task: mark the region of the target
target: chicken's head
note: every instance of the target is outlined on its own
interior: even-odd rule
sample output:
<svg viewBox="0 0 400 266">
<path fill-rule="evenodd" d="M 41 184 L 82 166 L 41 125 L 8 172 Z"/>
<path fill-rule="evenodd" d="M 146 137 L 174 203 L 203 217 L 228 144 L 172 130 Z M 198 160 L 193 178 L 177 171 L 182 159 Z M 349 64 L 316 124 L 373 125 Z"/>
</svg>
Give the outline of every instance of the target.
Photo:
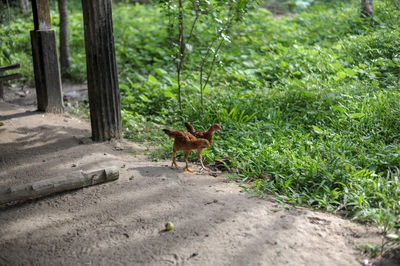
<svg viewBox="0 0 400 266">
<path fill-rule="evenodd" d="M 204 139 L 198 139 L 199 143 L 199 148 L 206 148 L 210 147 L 210 142 L 208 140 Z"/>
<path fill-rule="evenodd" d="M 221 130 L 222 129 L 220 124 L 216 123 L 211 126 L 214 131 L 217 130 Z"/>
</svg>

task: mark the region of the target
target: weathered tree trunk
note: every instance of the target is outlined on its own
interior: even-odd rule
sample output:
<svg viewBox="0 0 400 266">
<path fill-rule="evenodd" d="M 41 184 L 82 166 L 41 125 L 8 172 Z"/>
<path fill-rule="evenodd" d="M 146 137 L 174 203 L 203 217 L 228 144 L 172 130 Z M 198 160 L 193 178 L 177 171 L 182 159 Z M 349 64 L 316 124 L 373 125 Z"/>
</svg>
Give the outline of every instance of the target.
<svg viewBox="0 0 400 266">
<path fill-rule="evenodd" d="M 86 53 L 87 71 L 88 91 L 90 110 L 92 133 L 92 137 L 94 141 L 103 141 L 115 138 L 120 138 L 122 134 L 120 99 L 117 69 L 116 64 L 114 42 L 112 16 L 112 4 L 111 0 L 82 0 Z"/>
<path fill-rule="evenodd" d="M 118 179 L 119 177 L 119 171 L 115 168 L 107 168 L 109 169 L 104 169 L 85 172 L 76 172 L 72 173 L 27 184 L 12 186 L 6 189 L 0 190 L 0 204 L 3 204 L 16 201 L 31 199 L 42 197 L 59 192 L 76 189 L 93 185 Z"/>
<path fill-rule="evenodd" d="M 63 102 L 61 92 L 61 83 L 57 47 L 55 30 L 51 29 L 50 10 L 49 0 L 32 0 L 32 10 L 34 22 L 34 29 L 31 33 L 31 39 L 33 62 L 35 78 L 35 83 L 37 95 L 38 109 L 41 111 L 57 113 L 63 112 Z"/>
<path fill-rule="evenodd" d="M 19 5 L 22 13 L 24 14 L 28 12 L 29 5 L 29 1 L 27 0 L 19 0 Z"/>
<path fill-rule="evenodd" d="M 361 0 L 361 16 L 364 17 L 372 17 L 374 13 L 373 2 L 373 0 Z"/>
<path fill-rule="evenodd" d="M 60 58 L 61 72 L 62 78 L 68 78 L 69 76 L 69 70 L 70 64 L 69 60 L 70 52 L 69 54 L 68 32 L 68 0 L 58 0 L 58 5 L 60 17 L 60 29 L 59 33 L 60 43 Z"/>
</svg>

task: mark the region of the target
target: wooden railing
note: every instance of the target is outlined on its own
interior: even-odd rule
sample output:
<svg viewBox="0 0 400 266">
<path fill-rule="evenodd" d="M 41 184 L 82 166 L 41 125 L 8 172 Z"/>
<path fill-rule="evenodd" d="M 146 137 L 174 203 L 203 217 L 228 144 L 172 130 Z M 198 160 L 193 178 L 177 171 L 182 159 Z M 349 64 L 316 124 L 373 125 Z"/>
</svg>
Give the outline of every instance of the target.
<svg viewBox="0 0 400 266">
<path fill-rule="evenodd" d="M 10 64 L 12 65 L 0 66 L 0 99 L 4 99 L 4 95 L 3 86 L 2 82 L 5 81 L 16 79 L 22 77 L 22 74 L 20 73 L 16 73 L 8 74 L 4 75 L 3 72 L 13 69 L 18 69 L 20 68 L 20 64 Z"/>
</svg>

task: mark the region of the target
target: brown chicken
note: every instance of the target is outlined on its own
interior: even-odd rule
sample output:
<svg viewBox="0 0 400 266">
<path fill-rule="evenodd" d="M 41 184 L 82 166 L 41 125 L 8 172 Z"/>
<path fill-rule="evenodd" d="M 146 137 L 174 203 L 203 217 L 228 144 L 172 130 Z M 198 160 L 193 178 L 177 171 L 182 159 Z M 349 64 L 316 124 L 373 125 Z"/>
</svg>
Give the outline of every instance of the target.
<svg viewBox="0 0 400 266">
<path fill-rule="evenodd" d="M 182 150 L 186 153 L 184 157 L 186 165 L 184 169 L 192 173 L 194 172 L 188 166 L 188 156 L 191 150 L 196 149 L 198 152 L 198 157 L 202 167 L 202 169 L 205 168 L 202 161 L 202 149 L 210 147 L 210 142 L 205 139 L 197 138 L 189 132 L 185 132 L 180 130 L 174 130 L 162 129 L 169 137 L 174 138 L 173 153 L 173 160 L 171 166 L 175 166 L 178 170 L 178 166 L 176 162 L 176 152 Z"/>
<path fill-rule="evenodd" d="M 185 125 L 189 133 L 190 133 L 197 138 L 204 139 L 208 140 L 210 144 L 211 144 L 213 137 L 213 132 L 216 130 L 220 130 L 222 129 L 220 124 L 214 124 L 211 126 L 205 131 L 204 130 L 196 131 L 193 126 L 189 123 L 185 123 Z M 204 170 L 208 171 L 211 169 L 204 167 L 203 163 L 202 165 L 202 171 L 204 168 Z M 200 153 L 199 158 L 202 158 L 202 156 Z"/>
</svg>

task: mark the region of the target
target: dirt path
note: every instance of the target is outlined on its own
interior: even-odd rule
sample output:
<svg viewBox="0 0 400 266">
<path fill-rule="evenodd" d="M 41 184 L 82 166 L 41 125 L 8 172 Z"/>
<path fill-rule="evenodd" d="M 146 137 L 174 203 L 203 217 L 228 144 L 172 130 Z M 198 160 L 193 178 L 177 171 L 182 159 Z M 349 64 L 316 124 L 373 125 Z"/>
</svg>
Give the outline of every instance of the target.
<svg viewBox="0 0 400 266">
<path fill-rule="evenodd" d="M 251 198 L 235 183 L 229 182 L 223 175 L 216 177 L 205 174 L 192 174 L 169 168 L 170 161 L 152 162 L 143 154 L 146 149 L 136 144 L 124 141 L 98 144 L 90 142 L 89 123 L 67 115 L 54 115 L 35 112 L 27 108 L 0 102 L 0 119 L 4 124 L 0 129 L 0 187 L 38 180 L 77 170 L 85 170 L 116 166 L 120 169 L 120 178 L 116 181 L 47 197 L 12 206 L 0 206 L 0 265 L 319 265 L 360 265 L 358 261 L 368 257 L 354 247 L 366 241 L 379 243 L 380 239 L 376 229 L 348 221 L 334 215 L 281 205 L 268 195 L 265 199 Z M 172 221 L 175 225 L 175 230 L 167 232 L 163 231 L 166 221 Z M 192 165 L 194 169 L 199 169 L 197 165 Z"/>
</svg>

